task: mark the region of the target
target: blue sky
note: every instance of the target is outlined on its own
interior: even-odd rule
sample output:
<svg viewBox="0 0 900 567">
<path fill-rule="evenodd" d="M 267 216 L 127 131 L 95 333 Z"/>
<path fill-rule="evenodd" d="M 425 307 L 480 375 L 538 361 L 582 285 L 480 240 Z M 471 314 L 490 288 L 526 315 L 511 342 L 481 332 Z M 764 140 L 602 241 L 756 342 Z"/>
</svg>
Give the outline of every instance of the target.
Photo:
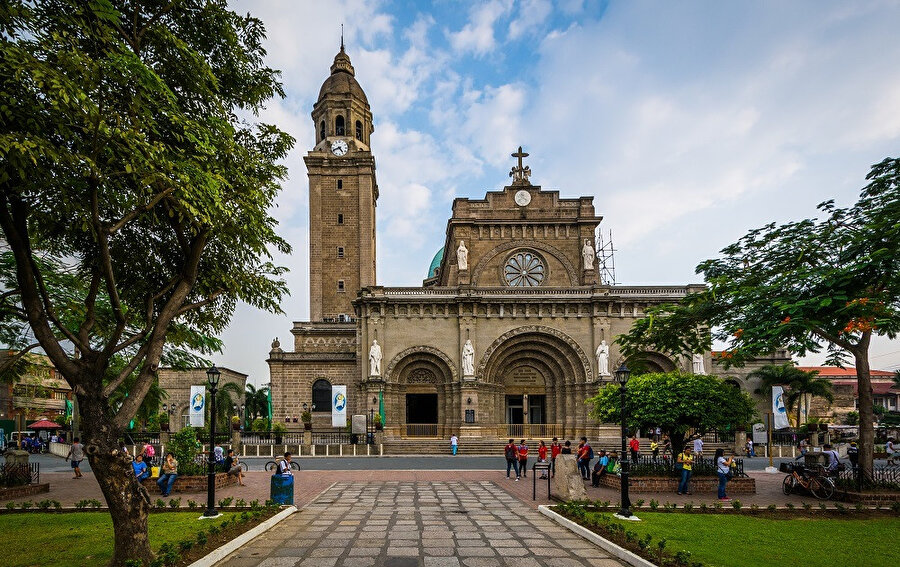
<svg viewBox="0 0 900 567">
<path fill-rule="evenodd" d="M 232 1 L 234 9 L 260 17 L 268 27 L 268 65 L 282 70 L 287 97 L 271 103 L 261 118 L 278 124 L 298 139 L 289 160 L 290 178 L 274 212 L 295 253 L 279 260 L 292 270 L 288 277 L 292 295 L 283 305 L 286 316 L 272 316 L 242 306 L 225 336 L 226 350 L 219 363 L 250 374 L 255 383 L 269 381 L 265 359 L 274 336 L 289 346 L 291 322 L 308 319 L 308 186 L 302 158 L 315 142 L 310 112 L 339 45 L 342 22 L 347 50 L 374 114 L 373 146 L 380 192 L 377 208 L 379 285 L 419 286 L 433 254 L 441 245 L 454 196 L 478 198 L 507 184 L 512 152 L 521 144 L 531 155 L 532 182 L 570 197 L 592 194 L 605 234 L 612 230 L 618 281 L 623 284 L 698 283 L 694 267 L 756 226 L 814 215 L 816 203 L 832 198 L 844 206 L 856 198 L 871 164 L 900 151 L 899 2 L 668 2 L 577 0 L 495 0 L 487 2 L 341 1 Z M 872 368 L 900 369 L 900 343 L 881 341 L 873 347 Z"/>
</svg>

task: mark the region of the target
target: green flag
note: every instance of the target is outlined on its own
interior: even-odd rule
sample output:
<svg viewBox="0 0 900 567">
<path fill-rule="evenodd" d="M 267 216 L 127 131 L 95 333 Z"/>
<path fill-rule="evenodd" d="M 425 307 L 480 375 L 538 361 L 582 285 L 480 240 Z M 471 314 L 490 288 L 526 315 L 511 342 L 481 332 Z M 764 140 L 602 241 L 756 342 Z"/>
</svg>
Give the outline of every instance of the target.
<svg viewBox="0 0 900 567">
<path fill-rule="evenodd" d="M 386 422 L 385 421 L 385 412 L 384 405 L 383 392 L 379 390 L 379 412 L 381 419 L 382 426 L 384 426 Z"/>
<path fill-rule="evenodd" d="M 267 416 L 269 421 L 269 425 L 271 428 L 273 416 L 273 409 L 271 393 L 271 386 L 267 390 Z"/>
</svg>

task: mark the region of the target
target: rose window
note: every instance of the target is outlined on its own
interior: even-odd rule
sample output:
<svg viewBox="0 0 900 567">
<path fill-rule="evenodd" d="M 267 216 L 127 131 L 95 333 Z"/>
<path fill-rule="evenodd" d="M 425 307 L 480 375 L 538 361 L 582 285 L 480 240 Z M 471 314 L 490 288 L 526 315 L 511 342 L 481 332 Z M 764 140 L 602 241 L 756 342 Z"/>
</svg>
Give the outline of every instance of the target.
<svg viewBox="0 0 900 567">
<path fill-rule="evenodd" d="M 545 276 L 545 267 L 543 261 L 538 256 L 531 252 L 519 252 L 510 257 L 507 261 L 504 267 L 504 278 L 508 286 L 521 287 L 532 287 L 541 285 Z"/>
</svg>

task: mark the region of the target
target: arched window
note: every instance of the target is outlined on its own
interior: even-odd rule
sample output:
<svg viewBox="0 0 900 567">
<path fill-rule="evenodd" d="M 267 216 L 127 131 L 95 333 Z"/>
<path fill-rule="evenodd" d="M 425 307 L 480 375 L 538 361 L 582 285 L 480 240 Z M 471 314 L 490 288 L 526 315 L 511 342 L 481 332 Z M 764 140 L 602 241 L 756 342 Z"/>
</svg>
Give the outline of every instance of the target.
<svg viewBox="0 0 900 567">
<path fill-rule="evenodd" d="M 361 141 L 363 140 L 362 135 L 362 125 L 361 121 L 356 121 L 355 126 L 355 131 L 356 139 Z"/>
<path fill-rule="evenodd" d="M 345 135 L 345 124 L 343 116 L 338 115 L 335 120 L 335 135 L 340 136 Z"/>
<path fill-rule="evenodd" d="M 325 122 L 323 119 L 320 124 L 320 140 L 324 140 L 326 137 L 326 131 Z"/>
<path fill-rule="evenodd" d="M 331 386 L 330 382 L 324 379 L 321 379 L 314 382 L 312 389 L 312 412 L 331 412 Z"/>
</svg>

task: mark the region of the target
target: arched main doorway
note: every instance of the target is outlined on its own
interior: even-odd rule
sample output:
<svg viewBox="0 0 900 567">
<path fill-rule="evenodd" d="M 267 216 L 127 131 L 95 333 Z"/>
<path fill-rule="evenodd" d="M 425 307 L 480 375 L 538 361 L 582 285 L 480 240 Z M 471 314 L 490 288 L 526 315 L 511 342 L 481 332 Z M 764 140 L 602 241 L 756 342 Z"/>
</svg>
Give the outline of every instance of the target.
<svg viewBox="0 0 900 567">
<path fill-rule="evenodd" d="M 493 408 L 493 414 L 504 421 L 498 424 L 498 434 L 510 437 L 534 437 L 571 436 L 584 433 L 588 420 L 586 408 L 583 402 L 588 395 L 587 378 L 590 374 L 590 362 L 576 342 L 560 331 L 546 327 L 530 326 L 513 330 L 499 337 L 486 351 L 477 374 L 482 377 L 485 391 Z"/>
<path fill-rule="evenodd" d="M 386 405 L 389 409 L 387 419 L 392 431 L 403 437 L 443 437 L 454 412 L 454 403 L 458 397 L 450 395 L 454 386 L 456 373 L 449 358 L 443 353 L 430 347 L 415 347 L 399 353 L 388 365 L 386 375 Z"/>
</svg>

